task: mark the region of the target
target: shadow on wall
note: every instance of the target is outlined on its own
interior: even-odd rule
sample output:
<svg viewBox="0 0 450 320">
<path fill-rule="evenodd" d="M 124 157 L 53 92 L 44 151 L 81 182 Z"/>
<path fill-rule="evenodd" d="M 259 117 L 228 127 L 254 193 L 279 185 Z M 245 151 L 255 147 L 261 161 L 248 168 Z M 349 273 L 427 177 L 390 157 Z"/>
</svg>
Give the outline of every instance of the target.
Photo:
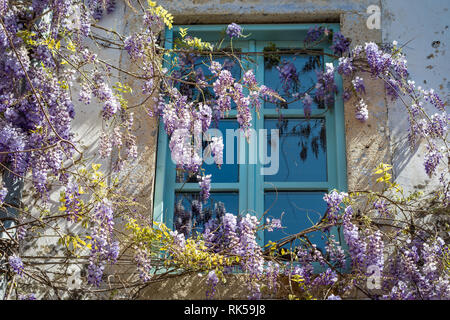
<svg viewBox="0 0 450 320">
<path fill-rule="evenodd" d="M 206 292 L 209 287 L 206 281 L 206 275 L 195 275 L 189 274 L 187 275 L 179 276 L 166 280 L 149 284 L 142 292 L 139 296 L 140 301 L 141 300 L 196 300 L 206 299 Z M 248 294 L 243 278 L 237 275 L 227 276 L 227 284 L 219 283 L 216 288 L 217 290 L 214 296 L 214 299 L 243 299 L 247 298 Z"/>
<path fill-rule="evenodd" d="M 387 122 L 387 108 L 386 108 L 384 87 L 381 81 L 372 79 L 364 73 L 363 75 L 367 90 L 364 100 L 368 104 L 369 116 L 367 121 L 363 123 L 355 118 L 355 109 L 358 102 L 356 98 L 351 99 L 345 103 L 346 146 L 347 157 L 348 187 L 349 191 L 370 189 L 376 191 L 379 186 L 375 183 L 376 177 L 372 176 L 373 171 L 381 162 L 386 163 L 391 163 L 391 157 L 389 145 L 389 132 Z M 348 87 L 348 83 L 344 83 L 344 87 Z"/>
</svg>

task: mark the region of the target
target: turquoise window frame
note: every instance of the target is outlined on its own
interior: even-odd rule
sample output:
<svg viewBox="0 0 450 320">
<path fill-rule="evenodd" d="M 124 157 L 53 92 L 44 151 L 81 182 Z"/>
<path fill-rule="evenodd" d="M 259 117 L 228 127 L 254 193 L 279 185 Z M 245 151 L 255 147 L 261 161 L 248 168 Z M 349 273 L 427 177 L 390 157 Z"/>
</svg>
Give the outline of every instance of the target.
<svg viewBox="0 0 450 320">
<path fill-rule="evenodd" d="M 323 117 L 324 109 L 312 110 L 311 118 L 324 118 L 326 122 L 327 162 L 327 182 L 290 182 L 264 183 L 264 176 L 260 175 L 261 163 L 248 165 L 248 145 L 240 146 L 240 152 L 245 151 L 247 162 L 239 167 L 239 183 L 211 183 L 211 192 L 239 191 L 239 213 L 251 212 L 261 218 L 264 211 L 264 192 L 274 190 L 281 191 L 318 191 L 329 192 L 334 189 L 341 191 L 347 191 L 347 175 L 344 110 L 344 105 L 342 96 L 343 88 L 341 76 L 336 75 L 336 84 L 338 92 L 335 96 L 333 108 L 329 108 Z M 181 191 L 181 186 L 183 192 L 198 191 L 199 187 L 197 183 L 180 184 L 175 182 L 176 169 L 171 159 L 168 144 L 168 138 L 164 130 L 164 126 L 160 124 L 158 136 L 156 176 L 155 182 L 154 199 L 153 222 L 163 222 L 170 228 L 174 210 L 175 192 Z M 233 45 L 241 48 L 243 52 L 259 52 L 271 42 L 283 48 L 301 45 L 308 29 L 318 25 L 339 32 L 339 24 L 262 24 L 242 25 L 245 35 L 250 34 L 245 40 L 246 45 L 241 41 L 233 41 Z M 175 25 L 172 30 L 166 29 L 165 40 L 165 47 L 171 49 L 174 36 L 182 28 L 188 28 L 188 34 L 200 38 L 205 41 L 217 41 L 217 34 L 224 31 L 227 25 Z M 253 128 L 257 130 L 264 127 L 264 118 L 277 118 L 278 112 L 273 109 L 266 109 L 262 106 L 259 119 L 254 109 L 252 112 Z M 246 66 L 254 69 L 258 83 L 264 83 L 264 55 L 257 55 L 256 64 Z M 302 110 L 282 110 L 283 118 L 305 118 Z M 324 51 L 324 63 L 333 62 L 332 58 L 326 54 L 333 54 L 327 43 L 318 48 Z M 260 245 L 264 245 L 264 232 L 260 231 L 258 235 L 258 241 Z M 338 229 L 332 229 L 331 233 L 336 235 L 344 243 Z M 230 113 L 231 118 L 236 116 L 235 111 Z"/>
</svg>

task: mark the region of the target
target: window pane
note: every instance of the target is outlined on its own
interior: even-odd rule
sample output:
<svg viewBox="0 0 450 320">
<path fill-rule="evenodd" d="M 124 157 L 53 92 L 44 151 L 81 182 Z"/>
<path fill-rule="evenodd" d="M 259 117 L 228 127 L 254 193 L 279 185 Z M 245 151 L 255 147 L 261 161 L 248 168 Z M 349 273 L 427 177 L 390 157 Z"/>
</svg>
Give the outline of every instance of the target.
<svg viewBox="0 0 450 320">
<path fill-rule="evenodd" d="M 271 146 L 271 129 L 279 129 L 279 166 L 278 173 L 274 175 L 265 175 L 265 181 L 293 182 L 306 181 L 316 182 L 323 181 L 327 181 L 327 165 L 326 142 L 326 127 L 324 119 L 271 119 L 265 121 L 265 127 L 268 131 L 267 148 L 269 153 L 277 152 L 276 146 Z M 274 157 L 272 155 L 272 162 Z"/>
<path fill-rule="evenodd" d="M 218 128 L 222 134 L 224 146 L 223 155 L 223 163 L 220 168 L 214 163 L 212 157 L 206 157 L 208 152 L 205 152 L 209 142 L 203 142 L 203 148 L 204 160 L 212 164 L 203 163 L 202 168 L 205 169 L 205 174 L 212 174 L 212 183 L 239 182 L 239 166 L 237 162 L 238 139 L 234 137 L 234 158 L 233 163 L 227 163 L 226 158 L 227 152 L 226 133 L 226 129 L 239 130 L 239 125 L 235 119 L 231 120 L 220 120 Z M 189 177 L 187 173 L 177 169 L 176 182 L 180 183 L 185 182 L 198 182 L 196 175 Z M 215 126 L 213 123 L 211 127 Z"/>
<path fill-rule="evenodd" d="M 282 229 L 274 229 L 272 232 L 265 230 L 265 243 L 271 241 L 275 242 L 290 235 L 298 233 L 312 226 L 320 220 L 326 211 L 327 206 L 323 198 L 325 191 L 321 192 L 265 192 L 265 210 L 269 210 L 266 214 L 265 218 L 271 218 L 281 219 Z M 316 231 L 308 234 L 309 240 L 319 248 L 324 249 L 326 240 L 320 231 Z M 299 240 L 296 240 L 295 245 L 300 244 Z M 288 248 L 289 244 L 283 246 Z"/>
<path fill-rule="evenodd" d="M 300 99 L 305 92 L 309 92 L 309 95 L 314 99 L 314 87 L 317 81 L 317 77 L 316 72 L 323 69 L 323 57 L 319 55 L 293 54 L 282 54 L 277 56 L 266 55 L 264 67 L 264 81 L 266 86 L 278 92 L 287 102 L 286 104 L 276 104 L 265 102 L 265 108 L 271 109 L 275 108 L 286 109 L 303 109 L 303 104 Z M 312 109 L 323 108 L 323 106 L 314 102 L 311 107 Z M 301 96 L 297 97 L 298 93 Z M 274 59 L 274 57 L 279 57 Z"/>
<path fill-rule="evenodd" d="M 239 197 L 238 192 L 218 193 L 212 192 L 207 202 L 203 204 L 199 199 L 199 193 L 193 193 L 179 192 L 175 194 L 175 206 L 173 224 L 173 228 L 186 235 L 194 234 L 197 232 L 202 232 L 204 229 L 204 224 L 212 218 L 225 213 L 232 213 L 237 215 L 239 212 Z"/>
</svg>

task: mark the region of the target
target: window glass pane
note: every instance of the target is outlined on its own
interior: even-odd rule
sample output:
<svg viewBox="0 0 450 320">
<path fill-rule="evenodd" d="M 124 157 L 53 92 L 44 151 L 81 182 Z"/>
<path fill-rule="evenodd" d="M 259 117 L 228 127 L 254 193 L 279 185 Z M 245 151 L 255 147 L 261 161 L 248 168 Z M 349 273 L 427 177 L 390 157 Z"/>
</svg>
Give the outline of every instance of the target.
<svg viewBox="0 0 450 320">
<path fill-rule="evenodd" d="M 270 119 L 265 121 L 265 128 L 268 132 L 267 147 L 267 153 L 271 155 L 277 151 L 277 146 L 271 146 L 271 129 L 279 129 L 279 164 L 278 173 L 273 175 L 264 175 L 265 181 L 293 182 L 306 181 L 316 182 L 323 181 L 327 181 L 327 165 L 326 142 L 326 130 L 325 119 Z M 273 155 L 271 160 L 274 161 Z"/>
<path fill-rule="evenodd" d="M 211 156 L 206 158 L 208 154 L 207 147 L 210 142 L 206 141 L 203 142 L 203 152 L 204 156 L 203 160 L 212 164 L 203 163 L 202 168 L 205 169 L 205 174 L 212 174 L 212 183 L 223 183 L 227 182 L 230 183 L 239 181 L 239 166 L 237 162 L 238 139 L 234 137 L 234 158 L 233 163 L 227 163 L 226 157 L 227 153 L 226 133 L 226 129 L 239 130 L 239 125 L 236 119 L 232 119 L 228 120 L 220 120 L 218 128 L 222 134 L 224 146 L 223 153 L 223 163 L 220 168 L 214 162 Z M 185 172 L 181 170 L 177 170 L 176 178 L 176 182 L 180 183 L 185 182 L 198 182 L 197 176 L 190 176 Z M 215 128 L 215 123 L 210 126 Z M 214 136 L 214 131 L 210 133 Z"/>
<path fill-rule="evenodd" d="M 275 108 L 286 109 L 303 109 L 303 104 L 301 98 L 305 92 L 309 92 L 310 97 L 314 99 L 314 87 L 317 81 L 316 71 L 323 70 L 323 56 L 317 55 L 295 54 L 281 54 L 279 55 L 266 55 L 264 61 L 264 84 L 268 87 L 278 92 L 286 101 L 286 103 L 278 104 L 266 102 L 264 107 L 271 109 Z M 323 104 L 318 104 L 315 100 L 310 109 L 323 108 Z"/>
<path fill-rule="evenodd" d="M 281 219 L 282 229 L 275 229 L 271 231 L 264 230 L 265 244 L 271 241 L 275 242 L 288 236 L 296 234 L 312 226 L 320 220 L 328 207 L 323 199 L 325 191 L 321 192 L 265 192 L 265 209 L 267 212 L 265 218 L 271 218 Z M 308 234 L 308 239 L 320 249 L 324 249 L 326 240 L 322 232 L 316 231 Z M 300 244 L 299 240 L 296 240 L 295 245 Z M 289 243 L 283 247 L 289 248 Z"/>
<path fill-rule="evenodd" d="M 238 192 L 211 192 L 210 197 L 205 204 L 199 200 L 199 193 L 176 192 L 175 197 L 175 207 L 173 221 L 173 228 L 186 235 L 194 234 L 197 232 L 202 232 L 204 229 L 204 224 L 212 218 L 225 213 L 232 213 L 237 215 L 239 212 L 239 196 Z"/>
</svg>

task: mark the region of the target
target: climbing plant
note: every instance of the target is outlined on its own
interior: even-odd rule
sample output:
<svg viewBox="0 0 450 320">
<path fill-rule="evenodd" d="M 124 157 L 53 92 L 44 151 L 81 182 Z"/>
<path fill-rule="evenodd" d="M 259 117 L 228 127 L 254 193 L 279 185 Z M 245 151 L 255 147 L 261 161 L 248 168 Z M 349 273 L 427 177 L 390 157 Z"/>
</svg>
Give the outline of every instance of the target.
<svg viewBox="0 0 450 320">
<path fill-rule="evenodd" d="M 282 297 L 292 299 L 340 299 L 357 293 L 372 299 L 446 299 L 450 298 L 448 241 L 449 187 L 448 116 L 445 105 L 435 91 L 418 87 L 409 77 L 406 58 L 398 44 L 367 44 L 350 47 L 351 41 L 339 32 L 320 27 L 310 28 L 299 52 L 307 52 L 323 41 L 330 41 L 334 63 L 328 63 L 317 74 L 317 82 L 308 90 L 300 92 L 298 71 L 293 64 L 280 58 L 280 49 L 273 44 L 265 49 L 266 61 L 279 73 L 283 93 L 257 83 L 253 70 L 242 67 L 251 54 L 233 51 L 232 41 L 246 36 L 243 28 L 234 22 L 227 27 L 218 43 L 210 43 L 189 35 L 189 29 L 183 29 L 171 50 L 160 45 L 165 28 L 172 29 L 173 16 L 154 1 L 124 3 L 142 19 L 142 27 L 134 33 L 122 35 L 101 25 L 103 17 L 114 12 L 116 4 L 114 0 L 50 0 L 16 1 L 0 0 L 0 163 L 4 182 L 0 189 L 2 282 L 1 293 L 5 299 L 136 298 L 149 284 L 176 276 L 202 274 L 206 280 L 205 298 L 215 298 L 218 285 L 236 272 L 244 277 L 249 298 Z M 174 230 L 139 213 L 143 205 L 122 188 L 121 172 L 140 155 L 138 138 L 133 134 L 133 117 L 138 108 L 160 121 L 168 138 L 171 155 L 179 170 L 196 177 L 201 190 L 198 205 L 209 198 L 212 176 L 204 174 L 202 158 L 198 156 L 196 137 L 224 119 L 235 103 L 239 128 L 247 137 L 251 126 L 251 109 L 259 110 L 263 100 L 285 107 L 290 101 L 286 97 L 302 101 L 307 118 L 313 101 L 327 107 L 337 92 L 336 77 L 345 79 L 343 98 L 356 97 L 355 117 L 362 122 L 368 121 L 369 114 L 365 98 L 365 79 L 376 79 L 384 84 L 387 96 L 402 103 L 409 125 L 410 146 L 425 142 L 424 170 L 430 176 L 438 176 L 441 186 L 431 194 L 407 193 L 392 179 L 392 167 L 385 163 L 372 170 L 381 191 L 351 190 L 346 193 L 335 190 L 323 196 L 327 209 L 322 219 L 307 229 L 261 248 L 255 234 L 263 228 L 269 231 L 284 228 L 282 219 L 258 220 L 252 213 L 234 214 L 222 210 L 205 220 L 202 232 L 183 232 L 184 221 Z M 100 103 L 103 128 L 97 149 L 102 158 L 114 157 L 112 172 L 107 172 L 85 156 L 73 126 L 77 111 Z M 121 50 L 137 68 L 133 71 L 121 69 L 119 61 L 102 60 L 95 45 Z M 215 164 L 220 167 L 223 163 L 223 140 L 216 138 L 209 145 Z M 216 60 L 217 55 L 225 56 L 242 70 L 242 78 L 234 78 L 229 66 Z M 326 240 L 326 250 L 319 250 L 307 237 L 318 230 Z M 138 89 L 145 98 L 139 105 L 130 106 L 127 98 Z M 141 82 L 139 89 L 117 80 L 125 75 Z M 45 250 L 30 250 L 29 243 L 49 240 Z M 339 228 L 343 237 L 338 240 L 329 233 L 330 228 Z M 56 210 L 51 196 L 60 193 Z M 198 68 L 200 58 L 210 75 Z M 314 69 L 315 60 L 304 67 Z M 117 271 L 126 269 L 126 277 Z"/>
</svg>

